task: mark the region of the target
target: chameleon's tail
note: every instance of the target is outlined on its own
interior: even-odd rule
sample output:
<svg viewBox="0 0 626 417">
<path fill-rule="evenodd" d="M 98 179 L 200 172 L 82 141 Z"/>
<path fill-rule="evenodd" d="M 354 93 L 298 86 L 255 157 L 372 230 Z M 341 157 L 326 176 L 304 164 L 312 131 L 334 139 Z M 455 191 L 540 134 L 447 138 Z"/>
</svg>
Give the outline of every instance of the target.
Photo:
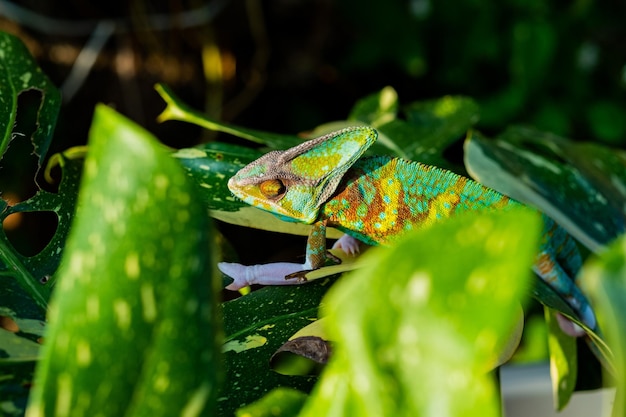
<svg viewBox="0 0 626 417">
<path fill-rule="evenodd" d="M 536 273 L 547 283 L 560 294 L 579 316 L 582 322 L 595 332 L 597 329 L 597 323 L 595 315 L 587 299 L 576 284 L 575 279 L 582 266 L 582 260 L 575 242 L 571 236 L 551 219 L 544 215 L 544 232 L 540 248 L 534 268 Z"/>
</svg>

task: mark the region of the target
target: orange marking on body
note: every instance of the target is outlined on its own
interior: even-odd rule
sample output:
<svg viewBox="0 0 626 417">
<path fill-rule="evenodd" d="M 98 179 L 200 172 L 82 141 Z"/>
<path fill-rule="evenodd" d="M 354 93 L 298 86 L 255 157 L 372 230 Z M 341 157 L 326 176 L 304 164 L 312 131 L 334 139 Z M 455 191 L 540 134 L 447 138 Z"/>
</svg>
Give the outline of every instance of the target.
<svg viewBox="0 0 626 417">
<path fill-rule="evenodd" d="M 543 253 L 538 256 L 535 264 L 538 270 L 542 276 L 546 276 L 553 271 L 555 265 L 554 261 L 550 255 L 545 253 Z"/>
</svg>

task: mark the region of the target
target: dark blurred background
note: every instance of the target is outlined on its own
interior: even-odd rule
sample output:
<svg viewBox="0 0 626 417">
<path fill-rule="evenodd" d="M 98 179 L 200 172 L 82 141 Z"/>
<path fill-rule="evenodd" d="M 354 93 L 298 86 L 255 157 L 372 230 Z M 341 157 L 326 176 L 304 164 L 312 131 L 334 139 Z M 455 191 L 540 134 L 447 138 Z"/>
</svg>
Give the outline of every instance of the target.
<svg viewBox="0 0 626 417">
<path fill-rule="evenodd" d="M 253 128 L 285 133 L 304 132 L 322 123 L 345 118 L 356 100 L 389 85 L 396 89 L 402 103 L 449 95 L 469 95 L 482 107 L 478 128 L 485 134 L 497 134 L 511 123 L 524 123 L 577 140 L 595 141 L 623 148 L 626 143 L 626 2 L 622 1 L 458 0 L 313 1 L 301 0 L 212 0 L 125 1 L 89 2 L 77 0 L 51 1 L 22 0 L 18 3 L 0 0 L 0 29 L 21 37 L 44 71 L 63 92 L 64 102 L 50 154 L 85 143 L 95 103 L 107 103 L 154 133 L 163 142 L 178 149 L 216 138 L 215 134 L 180 122 L 155 123 L 164 105 L 152 86 L 158 82 L 168 84 L 184 101 L 218 119 Z M 28 171 L 34 168 L 8 156 L 0 176 L 5 198 L 15 202 L 28 197 L 36 190 Z M 11 145 L 10 152 L 20 152 L 18 143 Z"/>
<path fill-rule="evenodd" d="M 84 142 L 95 102 L 108 103 L 149 129 L 170 146 L 185 147 L 210 138 L 196 129 L 173 122 L 158 126 L 154 119 L 164 106 L 152 88 L 155 82 L 165 83 L 190 104 L 217 118 L 250 127 L 288 133 L 310 129 L 318 124 L 345 118 L 354 101 L 387 85 L 395 87 L 403 103 L 450 94 L 465 94 L 477 99 L 482 109 L 479 128 L 488 134 L 498 132 L 510 123 L 521 122 L 579 140 L 591 140 L 622 146 L 626 141 L 626 1 L 465 0 L 341 1 L 272 0 L 154 1 L 139 0 L 96 2 L 78 1 L 22 1 L 18 3 L 0 1 L 0 29 L 20 36 L 54 83 L 63 89 L 65 99 L 53 151 Z"/>
</svg>

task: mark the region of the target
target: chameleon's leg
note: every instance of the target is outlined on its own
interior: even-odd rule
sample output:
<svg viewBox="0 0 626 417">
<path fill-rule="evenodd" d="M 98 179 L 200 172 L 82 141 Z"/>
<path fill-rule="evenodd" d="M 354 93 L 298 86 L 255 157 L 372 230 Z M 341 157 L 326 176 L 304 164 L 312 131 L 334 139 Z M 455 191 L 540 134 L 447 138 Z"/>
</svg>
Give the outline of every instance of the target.
<svg viewBox="0 0 626 417">
<path fill-rule="evenodd" d="M 235 280 L 225 288 L 235 291 L 253 284 L 270 285 L 294 285 L 300 283 L 294 280 L 289 281 L 285 280 L 285 276 L 303 270 L 304 264 L 291 263 L 283 262 L 258 265 L 250 265 L 248 266 L 236 263 L 221 262 L 217 264 L 221 272 Z"/>
<path fill-rule="evenodd" d="M 317 269 L 324 266 L 329 255 L 326 246 L 326 221 L 319 221 L 314 223 L 308 237 L 306 251 L 306 259 L 305 268 L 310 270 Z"/>
<path fill-rule="evenodd" d="M 234 279 L 234 282 L 225 287 L 230 290 L 236 290 L 252 284 L 273 285 L 291 285 L 301 283 L 306 281 L 305 274 L 313 269 L 317 269 L 323 266 L 329 258 L 335 260 L 337 259 L 326 251 L 326 224 L 324 220 L 314 223 L 307 242 L 306 259 L 305 264 L 287 263 L 286 262 L 247 266 L 235 263 L 220 262 L 217 267 L 225 274 Z"/>
<path fill-rule="evenodd" d="M 329 253 L 326 247 L 326 221 L 322 220 L 314 223 L 308 237 L 306 251 L 306 260 L 303 270 L 286 275 L 284 279 L 296 279 L 300 282 L 306 281 L 305 273 L 318 269 L 325 265 L 327 260 L 331 259 L 336 263 L 340 263 L 341 261 L 333 255 Z"/>
</svg>

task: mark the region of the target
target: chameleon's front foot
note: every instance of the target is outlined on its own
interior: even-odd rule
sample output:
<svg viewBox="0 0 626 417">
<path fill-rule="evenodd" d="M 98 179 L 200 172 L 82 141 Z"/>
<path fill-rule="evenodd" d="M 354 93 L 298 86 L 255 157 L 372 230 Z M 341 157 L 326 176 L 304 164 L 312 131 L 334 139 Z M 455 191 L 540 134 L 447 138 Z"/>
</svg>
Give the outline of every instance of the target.
<svg viewBox="0 0 626 417">
<path fill-rule="evenodd" d="M 267 285 L 294 285 L 300 283 L 300 281 L 286 281 L 286 276 L 303 270 L 307 265 L 286 262 L 257 265 L 252 265 L 248 266 L 236 263 L 219 262 L 218 267 L 221 272 L 235 280 L 225 288 L 234 291 L 254 284 Z"/>
<path fill-rule="evenodd" d="M 285 275 L 284 280 L 295 280 L 298 284 L 307 282 L 308 280 L 306 274 L 322 267 L 329 263 L 337 265 L 342 263 L 341 259 L 327 250 L 323 262 L 319 266 L 310 264 L 312 262 L 308 262 L 301 266 L 305 269 Z"/>
</svg>

